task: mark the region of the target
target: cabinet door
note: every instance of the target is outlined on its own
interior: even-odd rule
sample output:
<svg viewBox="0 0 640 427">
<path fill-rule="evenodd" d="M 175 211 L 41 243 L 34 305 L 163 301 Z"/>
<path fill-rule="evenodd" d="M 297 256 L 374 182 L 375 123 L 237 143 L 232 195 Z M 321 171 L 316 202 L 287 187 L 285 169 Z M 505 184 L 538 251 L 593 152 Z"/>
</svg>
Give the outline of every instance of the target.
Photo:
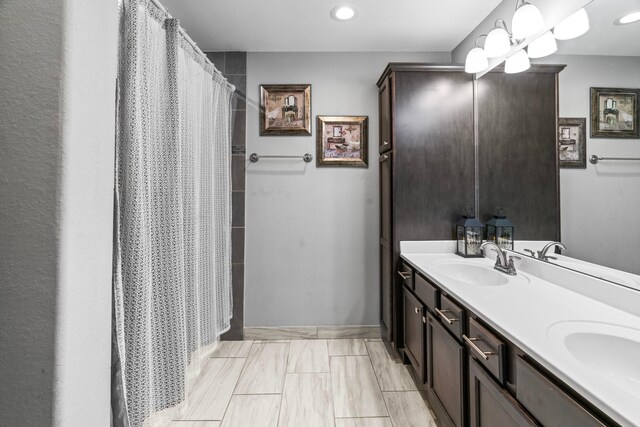
<svg viewBox="0 0 640 427">
<path fill-rule="evenodd" d="M 404 343 L 405 353 L 410 360 L 419 378 L 424 382 L 424 362 L 425 330 L 425 323 L 423 319 L 425 315 L 425 309 L 421 302 L 406 289 L 404 289 Z"/>
<path fill-rule="evenodd" d="M 458 427 L 462 427 L 464 423 L 465 393 L 464 347 L 428 312 L 427 319 L 427 329 L 428 373 L 429 389 L 431 393 L 439 403 L 446 414 L 438 414 L 447 419 L 444 425 L 452 425 Z M 440 412 L 436 408 L 436 413 Z"/>
<path fill-rule="evenodd" d="M 388 152 L 379 156 L 379 163 L 380 171 L 379 175 L 380 205 L 380 238 L 391 245 L 392 221 L 392 196 L 391 192 L 392 186 L 392 175 L 391 171 L 392 159 L 392 152 Z"/>
<path fill-rule="evenodd" d="M 379 105 L 380 127 L 380 133 L 379 152 L 382 153 L 391 149 L 392 145 L 391 135 L 392 137 L 391 109 L 392 99 L 391 90 L 392 78 L 390 75 L 379 88 Z"/>
<path fill-rule="evenodd" d="M 488 375 L 475 359 L 469 357 L 469 405 L 470 427 L 493 426 L 507 427 L 536 426 L 538 425 L 530 415 L 503 389 Z"/>
<path fill-rule="evenodd" d="M 392 267 L 393 261 L 392 251 L 389 246 L 381 241 L 380 248 L 380 323 L 382 339 L 388 342 L 393 342 L 392 331 L 392 315 L 393 297 L 392 299 L 393 283 Z"/>
</svg>

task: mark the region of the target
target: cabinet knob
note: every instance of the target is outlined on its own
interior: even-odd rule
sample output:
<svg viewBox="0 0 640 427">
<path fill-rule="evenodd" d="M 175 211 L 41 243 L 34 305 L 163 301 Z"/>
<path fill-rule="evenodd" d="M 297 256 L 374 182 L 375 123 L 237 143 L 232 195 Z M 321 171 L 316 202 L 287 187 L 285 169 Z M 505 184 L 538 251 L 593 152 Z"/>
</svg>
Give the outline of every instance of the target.
<svg viewBox="0 0 640 427">
<path fill-rule="evenodd" d="M 414 310 L 416 314 L 419 314 L 421 312 L 421 308 L 415 307 L 414 306 Z"/>
<path fill-rule="evenodd" d="M 389 142 L 387 141 L 383 141 L 382 145 L 385 146 L 389 145 Z"/>
</svg>

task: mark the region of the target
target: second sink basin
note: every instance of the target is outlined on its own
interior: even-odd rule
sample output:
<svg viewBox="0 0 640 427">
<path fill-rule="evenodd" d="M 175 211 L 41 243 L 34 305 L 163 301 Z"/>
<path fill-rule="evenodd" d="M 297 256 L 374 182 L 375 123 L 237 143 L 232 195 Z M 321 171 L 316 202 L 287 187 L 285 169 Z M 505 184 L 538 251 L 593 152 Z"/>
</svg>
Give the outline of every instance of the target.
<svg viewBox="0 0 640 427">
<path fill-rule="evenodd" d="M 508 276 L 489 267 L 482 266 L 460 262 L 448 262 L 434 266 L 434 270 L 441 274 L 449 277 L 455 280 L 466 283 L 475 285 L 492 286 L 497 286 L 506 285 L 509 281 Z"/>
</svg>

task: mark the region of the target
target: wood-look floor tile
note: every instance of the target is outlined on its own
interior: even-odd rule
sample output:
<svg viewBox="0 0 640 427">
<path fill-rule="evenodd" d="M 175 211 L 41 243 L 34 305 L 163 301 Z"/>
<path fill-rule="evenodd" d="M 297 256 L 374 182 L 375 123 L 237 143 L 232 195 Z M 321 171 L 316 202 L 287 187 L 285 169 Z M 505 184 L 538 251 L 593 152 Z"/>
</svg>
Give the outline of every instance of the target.
<svg viewBox="0 0 640 427">
<path fill-rule="evenodd" d="M 318 337 L 317 334 L 318 328 L 314 326 L 309 327 L 244 327 L 244 339 L 261 340 L 288 339 L 314 339 Z"/>
<path fill-rule="evenodd" d="M 291 340 L 289 348 L 289 352 L 287 370 L 288 373 L 329 373 L 329 360 L 326 340 Z"/>
<path fill-rule="evenodd" d="M 366 342 L 369 353 L 380 387 L 382 391 L 403 391 L 418 390 L 405 366 L 400 361 L 396 361 L 390 357 L 383 343 L 381 342 Z"/>
<path fill-rule="evenodd" d="M 319 326 L 317 329 L 317 337 L 322 339 L 341 338 L 349 338 L 353 339 L 358 338 L 380 338 L 380 326 Z"/>
<path fill-rule="evenodd" d="M 171 421 L 166 427 L 221 427 L 221 421 Z"/>
<path fill-rule="evenodd" d="M 393 427 L 390 418 L 386 417 L 379 417 L 377 418 L 339 418 L 335 420 L 335 427 Z"/>
<path fill-rule="evenodd" d="M 286 376 L 278 427 L 334 427 L 334 416 L 330 374 L 326 373 L 290 373 Z"/>
<path fill-rule="evenodd" d="M 224 414 L 244 365 L 246 359 L 238 358 L 213 358 L 208 361 L 197 380 L 194 384 L 189 396 L 189 405 L 186 414 L 181 418 L 184 420 L 222 420 Z"/>
<path fill-rule="evenodd" d="M 388 416 L 387 410 L 372 367 L 368 356 L 342 356 L 331 358 L 330 363 L 333 399 L 336 418 L 367 417 Z"/>
<path fill-rule="evenodd" d="M 332 339 L 328 341 L 328 348 L 329 356 L 336 356 L 359 355 L 368 355 L 365 343 L 363 339 Z"/>
<path fill-rule="evenodd" d="M 256 344 L 254 343 L 245 364 L 245 366 L 239 379 L 235 390 L 235 394 L 257 394 L 282 393 L 285 372 L 286 368 L 289 343 L 272 343 Z"/>
<path fill-rule="evenodd" d="M 281 395 L 277 394 L 272 394 L 268 395 L 234 395 L 230 403 L 222 423 L 222 427 L 276 427 L 277 425 L 281 399 Z"/>
<path fill-rule="evenodd" d="M 412 391 L 408 392 L 385 392 L 383 393 L 393 425 L 407 427 L 417 427 L 436 426 L 435 422 L 424 400 L 418 391 Z"/>
<path fill-rule="evenodd" d="M 217 345 L 212 357 L 217 358 L 233 358 L 237 357 L 242 358 L 246 358 L 248 355 L 252 345 L 253 341 L 250 340 L 246 341 L 220 341 Z"/>
</svg>

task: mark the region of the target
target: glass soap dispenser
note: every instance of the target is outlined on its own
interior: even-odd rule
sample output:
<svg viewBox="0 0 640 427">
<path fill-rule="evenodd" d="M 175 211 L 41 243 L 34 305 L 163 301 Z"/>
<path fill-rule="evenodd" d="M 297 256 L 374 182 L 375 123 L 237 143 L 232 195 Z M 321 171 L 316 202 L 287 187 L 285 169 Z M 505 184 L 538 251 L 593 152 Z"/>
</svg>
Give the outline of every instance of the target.
<svg viewBox="0 0 640 427">
<path fill-rule="evenodd" d="M 503 250 L 507 249 L 512 250 L 514 249 L 514 226 L 504 214 L 503 208 L 497 207 L 496 212 L 486 224 L 486 240 L 496 243 Z"/>
<path fill-rule="evenodd" d="M 456 222 L 456 233 L 457 247 L 456 254 L 465 257 L 481 257 L 482 255 L 479 250 L 482 241 L 484 228 L 483 224 L 473 215 L 471 208 L 467 207 L 465 210 L 465 215 Z"/>
</svg>

